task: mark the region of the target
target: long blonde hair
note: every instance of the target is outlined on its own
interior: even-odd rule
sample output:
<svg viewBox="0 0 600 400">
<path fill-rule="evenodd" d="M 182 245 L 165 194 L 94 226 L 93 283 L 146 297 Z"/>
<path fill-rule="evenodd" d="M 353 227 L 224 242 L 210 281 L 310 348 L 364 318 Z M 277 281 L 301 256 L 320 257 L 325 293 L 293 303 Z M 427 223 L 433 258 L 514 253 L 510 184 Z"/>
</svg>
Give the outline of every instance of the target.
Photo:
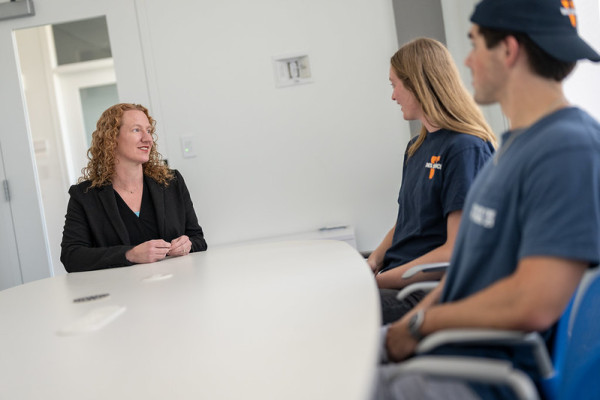
<svg viewBox="0 0 600 400">
<path fill-rule="evenodd" d="M 112 106 L 105 110 L 97 122 L 96 129 L 92 135 L 92 143 L 87 152 L 88 163 L 86 167 L 82 169 L 82 175 L 77 182 L 91 180 L 91 187 L 98 187 L 111 183 L 115 170 L 115 151 L 117 147 L 117 138 L 121 125 L 122 117 L 125 111 L 134 110 L 142 111 L 147 117 L 152 127 L 151 133 L 153 141 L 148 162 L 143 164 L 143 170 L 145 175 L 149 176 L 158 182 L 166 186 L 174 175 L 165 164 L 157 150 L 155 127 L 156 122 L 149 114 L 147 108 L 138 104 L 121 103 Z"/>
<path fill-rule="evenodd" d="M 462 83 L 456 66 L 449 52 L 442 43 L 430 38 L 418 38 L 401 47 L 391 58 L 391 65 L 397 77 L 414 96 L 422 107 L 426 120 L 434 126 L 476 136 L 490 143 L 496 148 L 497 144 L 495 135 L 487 123 L 480 109 Z M 408 157 L 411 157 L 424 141 L 428 131 L 422 126 L 418 137 L 408 150 Z"/>
</svg>

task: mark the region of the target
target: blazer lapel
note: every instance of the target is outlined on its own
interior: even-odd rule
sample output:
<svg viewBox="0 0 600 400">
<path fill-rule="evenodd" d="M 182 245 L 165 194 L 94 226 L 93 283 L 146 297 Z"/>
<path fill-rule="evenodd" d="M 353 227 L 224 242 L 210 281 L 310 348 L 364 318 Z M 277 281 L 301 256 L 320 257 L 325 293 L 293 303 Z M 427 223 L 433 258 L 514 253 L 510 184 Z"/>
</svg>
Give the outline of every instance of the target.
<svg viewBox="0 0 600 400">
<path fill-rule="evenodd" d="M 156 182 L 151 178 L 144 176 L 145 181 L 149 190 L 154 206 L 156 215 L 156 219 L 158 227 L 158 231 L 161 237 L 165 237 L 166 234 L 165 229 L 166 224 L 165 223 L 165 210 L 164 191 L 164 187 Z"/>
<path fill-rule="evenodd" d="M 118 210 L 116 200 L 113 191 L 112 185 L 107 185 L 98 189 L 98 196 L 102 204 L 109 219 L 123 244 L 129 245 L 130 244 L 128 232 Z"/>
</svg>

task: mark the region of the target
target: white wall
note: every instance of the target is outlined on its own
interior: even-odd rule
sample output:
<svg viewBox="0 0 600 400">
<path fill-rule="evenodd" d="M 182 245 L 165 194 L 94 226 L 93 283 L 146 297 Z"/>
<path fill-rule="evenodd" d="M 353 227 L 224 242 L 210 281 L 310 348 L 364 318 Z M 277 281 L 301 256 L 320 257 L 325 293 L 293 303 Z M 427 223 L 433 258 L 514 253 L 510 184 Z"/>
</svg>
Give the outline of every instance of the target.
<svg viewBox="0 0 600 400">
<path fill-rule="evenodd" d="M 600 63 L 593 63 L 587 60 L 579 62 L 573 74 L 565 82 L 565 93 L 567 98 L 573 103 L 586 110 L 598 120 L 600 120 L 600 103 L 598 100 L 598 94 L 600 91 Z M 596 51 L 600 52 L 600 7 L 600 1 L 596 0 L 575 0 L 575 4 L 578 18 L 578 27 L 579 33 Z"/>
<path fill-rule="evenodd" d="M 383 0 L 307 0 L 300 2 L 288 0 L 266 0 L 251 2 L 240 0 L 167 2 L 160 0 L 139 0 L 146 65 L 150 65 L 149 82 L 154 99 L 153 110 L 159 110 L 159 134 L 166 138 L 166 148 L 158 149 L 167 155 L 171 166 L 180 170 L 187 182 L 209 245 L 311 230 L 324 226 L 347 224 L 355 225 L 359 249 L 373 249 L 395 221 L 397 192 L 400 182 L 403 151 L 409 136 L 407 123 L 403 121 L 399 107 L 390 100 L 391 90 L 388 80 L 389 58 L 397 49 L 391 1 Z M 271 60 L 273 56 L 306 51 L 310 59 L 314 83 L 286 88 L 275 88 Z M 180 150 L 180 135 L 193 135 L 197 158 L 184 159 Z"/>
</svg>

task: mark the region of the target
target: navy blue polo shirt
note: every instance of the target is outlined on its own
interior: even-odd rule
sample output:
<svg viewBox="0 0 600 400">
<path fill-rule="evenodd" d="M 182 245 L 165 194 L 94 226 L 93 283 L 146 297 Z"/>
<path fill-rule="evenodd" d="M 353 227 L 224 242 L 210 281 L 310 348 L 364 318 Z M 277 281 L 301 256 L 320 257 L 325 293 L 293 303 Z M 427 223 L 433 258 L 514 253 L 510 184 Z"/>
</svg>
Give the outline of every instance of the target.
<svg viewBox="0 0 600 400">
<path fill-rule="evenodd" d="M 411 261 L 444 244 L 446 240 L 447 216 L 450 212 L 462 210 L 467 193 L 477 173 L 493 154 L 494 148 L 490 143 L 472 135 L 442 129 L 428 134 L 422 144 L 410 159 L 405 155 L 401 186 L 398 199 L 399 207 L 397 221 L 392 243 L 385 255 L 382 270 L 388 270 Z M 413 138 L 408 145 L 409 147 L 417 138 Z"/>
</svg>

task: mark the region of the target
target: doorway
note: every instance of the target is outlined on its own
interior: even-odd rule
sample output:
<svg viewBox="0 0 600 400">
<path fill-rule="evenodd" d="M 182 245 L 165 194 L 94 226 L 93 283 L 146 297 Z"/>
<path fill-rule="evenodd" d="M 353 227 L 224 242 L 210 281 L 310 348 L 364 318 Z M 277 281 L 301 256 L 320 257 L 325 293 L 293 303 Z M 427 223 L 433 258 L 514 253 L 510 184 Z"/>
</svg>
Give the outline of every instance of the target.
<svg viewBox="0 0 600 400">
<path fill-rule="evenodd" d="M 81 175 L 81 169 L 87 165 L 87 153 L 96 121 L 102 111 L 118 101 L 117 86 L 105 15 L 93 18 L 31 28 L 15 30 L 15 36 L 18 50 L 21 78 L 24 83 L 24 91 L 30 126 L 30 133 L 33 146 L 51 262 L 54 274 L 66 273 L 60 261 L 60 245 L 62 238 L 62 229 L 68 201 L 68 190 Z"/>
</svg>

